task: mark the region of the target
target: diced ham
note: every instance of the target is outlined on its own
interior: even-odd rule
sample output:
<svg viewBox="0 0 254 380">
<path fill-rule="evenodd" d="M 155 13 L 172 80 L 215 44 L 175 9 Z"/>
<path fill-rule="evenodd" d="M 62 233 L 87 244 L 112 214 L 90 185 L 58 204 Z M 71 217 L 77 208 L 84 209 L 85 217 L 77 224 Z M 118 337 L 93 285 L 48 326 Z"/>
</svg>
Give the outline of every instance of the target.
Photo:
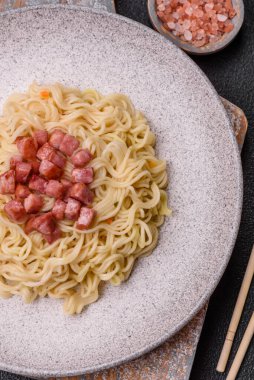
<svg viewBox="0 0 254 380">
<path fill-rule="evenodd" d="M 20 201 L 14 200 L 12 200 L 5 204 L 4 209 L 9 218 L 13 221 L 18 222 L 22 222 L 24 221 L 26 216 L 26 212 L 24 207 Z"/>
<path fill-rule="evenodd" d="M 76 225 L 77 228 L 83 230 L 89 228 L 91 224 L 92 223 L 96 213 L 95 214 L 95 210 L 90 208 L 84 207 L 82 207 L 80 211 L 80 215 Z"/>
<path fill-rule="evenodd" d="M 58 198 L 62 198 L 64 195 L 64 187 L 62 183 L 56 180 L 50 180 L 46 188 L 46 195 L 50 196 L 51 197 Z"/>
<path fill-rule="evenodd" d="M 15 171 L 13 170 L 9 170 L 1 175 L 0 178 L 0 194 L 14 194 L 15 192 Z"/>
<path fill-rule="evenodd" d="M 16 181 L 19 183 L 26 183 L 29 175 L 30 174 L 32 169 L 32 165 L 30 163 L 24 162 L 17 162 L 16 165 L 16 170 L 15 168 L 16 176 Z"/>
<path fill-rule="evenodd" d="M 26 234 L 29 234 L 35 230 L 33 223 L 34 223 L 35 217 L 36 216 L 31 216 L 26 223 L 24 230 Z"/>
<path fill-rule="evenodd" d="M 43 234 L 49 235 L 53 233 L 55 230 L 56 224 L 52 214 L 52 212 L 48 212 L 34 218 L 32 226 L 33 225 L 34 229 Z"/>
<path fill-rule="evenodd" d="M 61 179 L 61 183 L 63 184 L 64 188 L 64 200 L 67 201 L 69 196 L 68 195 L 69 190 L 72 186 L 74 184 L 70 181 L 66 179 Z"/>
<path fill-rule="evenodd" d="M 65 167 L 66 159 L 60 152 L 56 152 L 54 148 L 48 143 L 46 143 L 39 149 L 37 153 L 37 157 L 41 160 L 47 160 L 51 162 L 57 166 L 61 168 Z"/>
<path fill-rule="evenodd" d="M 29 162 L 32 166 L 32 171 L 34 174 L 38 174 L 39 173 L 40 161 L 36 160 L 31 161 Z"/>
<path fill-rule="evenodd" d="M 73 154 L 71 158 L 72 162 L 75 167 L 82 167 L 92 160 L 93 157 L 91 153 L 88 149 L 81 149 Z"/>
<path fill-rule="evenodd" d="M 28 160 L 32 160 L 36 158 L 37 148 L 35 141 L 33 137 L 22 137 L 22 138 L 16 140 L 17 147 L 23 158 Z"/>
<path fill-rule="evenodd" d="M 27 213 L 35 213 L 39 212 L 43 205 L 43 200 L 40 195 L 34 194 L 30 194 L 24 201 L 24 207 Z"/>
<path fill-rule="evenodd" d="M 66 134 L 59 130 L 55 130 L 51 135 L 49 139 L 49 144 L 56 149 L 60 149 L 59 148 Z"/>
<path fill-rule="evenodd" d="M 48 140 L 48 132 L 45 130 L 38 130 L 34 132 L 34 138 L 36 139 L 38 146 L 41 146 L 45 144 Z"/>
<path fill-rule="evenodd" d="M 78 200 L 86 205 L 91 205 L 93 201 L 93 194 L 92 192 L 85 184 L 81 183 L 76 183 L 69 189 L 68 193 L 69 197 L 73 198 L 77 200 Z"/>
<path fill-rule="evenodd" d="M 19 155 L 15 155 L 11 157 L 10 162 L 10 169 L 15 169 L 16 167 L 17 162 L 22 162 L 23 160 L 21 156 Z"/>
<path fill-rule="evenodd" d="M 54 153 L 55 151 L 53 147 L 48 143 L 46 143 L 40 147 L 37 152 L 37 158 L 39 158 L 41 160 L 49 159 L 50 154 Z"/>
<path fill-rule="evenodd" d="M 40 177 L 36 175 L 33 175 L 30 180 L 28 185 L 29 187 L 29 189 L 37 191 L 41 193 L 45 194 L 47 183 L 48 185 L 48 181 L 43 178 Z"/>
<path fill-rule="evenodd" d="M 66 206 L 65 213 L 65 218 L 71 220 L 77 220 L 79 216 L 81 205 L 81 203 L 75 199 L 69 198 Z"/>
<path fill-rule="evenodd" d="M 62 169 L 55 165 L 51 162 L 47 160 L 42 160 L 40 165 L 39 170 L 40 174 L 48 179 L 55 179 L 60 177 L 62 173 Z"/>
<path fill-rule="evenodd" d="M 66 203 L 63 201 L 59 199 L 54 203 L 54 205 L 52 209 L 52 213 L 55 218 L 55 219 L 59 220 L 63 220 L 64 218 L 66 206 Z"/>
<path fill-rule="evenodd" d="M 60 168 L 64 168 L 64 167 L 66 163 L 66 159 L 60 152 L 58 153 L 55 151 L 54 151 L 50 153 L 47 159 Z"/>
<path fill-rule="evenodd" d="M 17 200 L 25 199 L 26 198 L 30 195 L 30 191 L 28 187 L 24 185 L 20 184 L 19 183 L 16 187 L 15 194 L 15 198 L 16 196 Z"/>
<path fill-rule="evenodd" d="M 78 148 L 80 144 L 78 140 L 75 137 L 68 134 L 66 134 L 63 139 L 60 145 L 59 150 L 64 153 L 68 156 L 72 156 L 72 155 L 77 148 Z"/>
<path fill-rule="evenodd" d="M 72 180 L 73 182 L 77 182 L 87 184 L 91 183 L 93 180 L 93 169 L 90 167 L 86 167 L 88 168 L 77 168 L 73 169 L 72 174 Z"/>
<path fill-rule="evenodd" d="M 61 179 L 61 183 L 63 184 L 65 191 L 69 190 L 70 188 L 73 184 L 72 182 L 66 179 Z"/>
<path fill-rule="evenodd" d="M 49 235 L 45 234 L 43 234 L 43 236 L 48 243 L 51 244 L 60 238 L 61 238 L 62 233 L 58 226 L 55 226 L 55 227 L 54 231 L 50 234 Z"/>
</svg>

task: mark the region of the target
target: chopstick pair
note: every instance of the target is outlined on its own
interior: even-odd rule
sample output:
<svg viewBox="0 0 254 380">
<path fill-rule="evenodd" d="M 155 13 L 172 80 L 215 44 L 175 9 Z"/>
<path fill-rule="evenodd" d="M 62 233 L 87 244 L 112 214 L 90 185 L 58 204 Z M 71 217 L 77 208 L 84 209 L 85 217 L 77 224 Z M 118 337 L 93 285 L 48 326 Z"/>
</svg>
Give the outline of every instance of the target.
<svg viewBox="0 0 254 380">
<path fill-rule="evenodd" d="M 238 297 L 234 310 L 230 323 L 227 334 L 217 367 L 217 372 L 224 372 L 226 367 L 227 363 L 234 339 L 237 328 L 239 324 L 248 293 L 254 274 L 254 246 L 253 246 L 251 254 L 244 277 Z M 234 380 L 236 377 L 239 369 L 252 338 L 254 334 L 254 311 L 253 313 L 240 345 L 230 370 L 226 380 Z"/>
</svg>

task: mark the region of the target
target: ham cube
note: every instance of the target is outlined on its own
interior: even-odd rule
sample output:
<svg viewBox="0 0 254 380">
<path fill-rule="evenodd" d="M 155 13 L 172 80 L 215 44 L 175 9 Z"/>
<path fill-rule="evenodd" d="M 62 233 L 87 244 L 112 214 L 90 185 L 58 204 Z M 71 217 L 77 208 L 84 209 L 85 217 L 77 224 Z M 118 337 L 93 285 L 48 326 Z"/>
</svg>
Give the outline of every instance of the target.
<svg viewBox="0 0 254 380">
<path fill-rule="evenodd" d="M 15 155 L 11 157 L 10 162 L 10 169 L 13 169 L 13 171 L 16 167 L 17 162 L 22 162 L 23 160 L 21 156 L 19 155 Z"/>
<path fill-rule="evenodd" d="M 48 185 L 48 181 L 36 175 L 33 175 L 29 182 L 28 187 L 29 185 L 29 189 L 45 194 L 47 183 Z"/>
<path fill-rule="evenodd" d="M 35 229 L 33 224 L 35 219 L 35 216 L 31 216 L 26 223 L 24 230 L 27 235 L 34 231 Z"/>
<path fill-rule="evenodd" d="M 65 179 L 61 179 L 61 183 L 63 184 L 64 188 L 64 199 L 67 203 L 69 197 L 68 192 L 69 194 L 69 190 L 73 185 L 74 184 L 70 181 Z"/>
<path fill-rule="evenodd" d="M 87 184 L 91 183 L 93 180 L 93 169 L 90 167 L 86 167 L 88 168 L 77 168 L 73 169 L 72 174 L 72 181 L 75 182 Z"/>
<path fill-rule="evenodd" d="M 34 194 L 30 194 L 24 201 L 24 207 L 27 213 L 35 213 L 39 212 L 43 205 L 43 200 L 40 195 Z"/>
<path fill-rule="evenodd" d="M 65 192 L 67 192 L 73 184 L 72 182 L 66 179 L 61 179 L 61 183 L 63 184 Z"/>
<path fill-rule="evenodd" d="M 86 205 L 91 205 L 93 201 L 93 194 L 92 192 L 85 184 L 81 183 L 77 183 L 73 185 L 72 186 L 68 192 L 69 197 L 73 198 L 77 200 Z"/>
<path fill-rule="evenodd" d="M 49 158 L 50 154 L 53 154 L 51 153 L 56 151 L 54 149 L 49 143 L 45 143 L 45 144 L 41 146 L 37 152 L 37 158 L 41 160 L 44 160 Z"/>
<path fill-rule="evenodd" d="M 78 140 L 75 137 L 68 134 L 66 134 L 63 139 L 60 145 L 59 150 L 68 156 L 72 156 L 72 155 L 77 148 L 78 148 L 80 144 Z"/>
<path fill-rule="evenodd" d="M 58 153 L 54 151 L 50 153 L 47 159 L 60 168 L 62 168 L 63 169 L 66 163 L 66 159 L 60 152 Z"/>
<path fill-rule="evenodd" d="M 34 132 L 34 137 L 37 142 L 38 146 L 41 146 L 45 144 L 46 142 L 47 144 L 48 138 L 48 132 L 45 130 L 38 130 Z"/>
<path fill-rule="evenodd" d="M 37 153 L 37 157 L 41 160 L 46 160 L 50 161 L 57 166 L 61 168 L 63 168 L 65 165 L 66 161 L 65 157 L 61 154 L 55 151 L 55 149 L 48 143 L 46 143 L 39 149 Z"/>
<path fill-rule="evenodd" d="M 42 160 L 39 169 L 40 174 L 48 179 L 55 179 L 60 177 L 62 173 L 62 169 L 55 165 L 51 162 L 47 160 Z"/>
<path fill-rule="evenodd" d="M 37 148 L 36 143 L 33 137 L 23 137 L 21 138 L 16 140 L 17 147 L 23 158 L 28 160 L 32 160 L 36 158 Z"/>
<path fill-rule="evenodd" d="M 57 149 L 59 149 L 62 142 L 66 134 L 59 130 L 55 130 L 51 135 L 49 140 L 49 144 L 54 148 Z"/>
<path fill-rule="evenodd" d="M 4 207 L 4 209 L 6 213 L 9 218 L 10 219 L 15 222 L 24 222 L 24 221 L 26 217 L 26 213 L 25 209 L 20 201 L 14 200 L 10 200 Z"/>
<path fill-rule="evenodd" d="M 51 197 L 58 198 L 62 198 L 64 194 L 64 187 L 62 183 L 56 180 L 50 180 L 47 185 L 46 190 L 46 195 L 50 196 Z"/>
<path fill-rule="evenodd" d="M 32 224 L 34 229 L 39 232 L 43 234 L 49 235 L 53 233 L 55 230 L 56 224 L 52 214 L 52 212 L 48 212 L 36 217 L 35 217 Z"/>
<path fill-rule="evenodd" d="M 26 183 L 29 175 L 30 174 L 32 169 L 32 165 L 30 163 L 22 162 L 17 162 L 16 165 L 16 170 L 15 168 L 16 176 L 16 181 L 20 183 Z"/>
<path fill-rule="evenodd" d="M 71 220 L 77 220 L 79 216 L 81 205 L 81 203 L 75 199 L 69 198 L 66 206 L 65 213 L 65 218 Z"/>
<path fill-rule="evenodd" d="M 40 161 L 36 160 L 31 161 L 29 162 L 32 166 L 32 171 L 34 174 L 38 174 L 39 173 Z"/>
<path fill-rule="evenodd" d="M 81 209 L 79 218 L 76 225 L 77 228 L 83 230 L 89 228 L 92 223 L 96 213 L 95 214 L 95 210 L 90 208 L 84 207 L 81 208 Z"/>
<path fill-rule="evenodd" d="M 15 192 L 15 171 L 13 170 L 9 170 L 1 175 L 0 178 L 0 194 L 14 194 Z"/>
<path fill-rule="evenodd" d="M 58 226 L 55 226 L 55 227 L 54 231 L 50 234 L 46 235 L 48 234 L 43 234 L 44 239 L 50 244 L 51 244 L 60 238 L 61 238 L 62 233 L 61 232 L 61 231 Z"/>
<path fill-rule="evenodd" d="M 24 185 L 20 184 L 19 183 L 16 187 L 15 194 L 15 198 L 16 196 L 17 200 L 21 200 L 26 198 L 30 195 L 30 191 L 28 187 Z"/>
<path fill-rule="evenodd" d="M 66 203 L 63 201 L 59 199 L 54 203 L 54 205 L 52 209 L 52 213 L 55 218 L 55 219 L 59 220 L 63 220 L 64 218 L 66 206 Z"/>
<path fill-rule="evenodd" d="M 72 155 L 71 160 L 74 166 L 77 167 L 82 167 L 84 166 L 91 161 L 93 157 L 91 153 L 88 149 L 82 149 L 76 152 Z"/>
</svg>

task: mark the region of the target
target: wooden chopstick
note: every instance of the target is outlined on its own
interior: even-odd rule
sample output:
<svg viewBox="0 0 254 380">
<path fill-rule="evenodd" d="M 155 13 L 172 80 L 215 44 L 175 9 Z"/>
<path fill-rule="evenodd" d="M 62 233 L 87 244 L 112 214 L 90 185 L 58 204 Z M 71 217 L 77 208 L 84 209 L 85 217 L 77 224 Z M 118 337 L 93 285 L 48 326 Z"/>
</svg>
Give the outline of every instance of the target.
<svg viewBox="0 0 254 380">
<path fill-rule="evenodd" d="M 246 330 L 236 355 L 229 372 L 227 377 L 226 380 L 235 380 L 240 367 L 245 355 L 251 341 L 254 334 L 254 311 Z"/>
<path fill-rule="evenodd" d="M 224 372 L 226 367 L 229 356 L 232 346 L 235 335 L 242 313 L 251 283 L 254 273 L 254 246 L 253 246 L 250 258 L 247 267 L 238 297 L 234 310 L 228 330 L 227 334 L 221 354 L 218 363 L 216 370 L 219 372 Z"/>
</svg>

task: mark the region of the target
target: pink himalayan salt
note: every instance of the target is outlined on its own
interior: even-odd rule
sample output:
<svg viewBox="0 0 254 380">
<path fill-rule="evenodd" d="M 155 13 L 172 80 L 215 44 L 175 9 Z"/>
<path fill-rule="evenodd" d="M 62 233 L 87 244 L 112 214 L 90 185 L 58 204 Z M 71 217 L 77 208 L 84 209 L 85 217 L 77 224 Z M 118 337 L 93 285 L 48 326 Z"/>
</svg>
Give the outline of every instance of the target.
<svg viewBox="0 0 254 380">
<path fill-rule="evenodd" d="M 189 16 L 191 16 L 193 13 L 193 8 L 192 7 L 188 7 L 185 9 L 185 13 Z"/>
<path fill-rule="evenodd" d="M 165 12 L 165 8 L 166 9 L 164 4 L 160 4 L 158 7 L 158 10 L 163 12 L 164 10 Z"/>
<path fill-rule="evenodd" d="M 172 30 L 175 29 L 176 24 L 173 22 L 168 22 L 167 24 L 168 28 Z"/>
<path fill-rule="evenodd" d="M 184 33 L 184 37 L 186 40 L 187 41 L 191 41 L 192 39 L 192 34 L 189 30 L 185 30 Z"/>
<path fill-rule="evenodd" d="M 186 29 L 190 29 L 191 25 L 191 21 L 188 19 L 187 19 L 183 21 L 183 27 L 186 31 Z"/>
<path fill-rule="evenodd" d="M 226 21 L 228 17 L 225 15 L 221 14 L 217 14 L 217 17 L 218 21 L 223 22 L 225 22 Z"/>
<path fill-rule="evenodd" d="M 235 16 L 236 12 L 232 5 L 232 0 L 156 0 L 157 8 L 157 15 L 163 23 L 164 27 L 171 31 L 175 35 L 182 39 L 191 43 L 198 47 L 203 46 L 209 42 L 213 42 L 221 38 L 223 34 L 228 33 L 233 30 L 234 26 L 230 20 Z"/>
<path fill-rule="evenodd" d="M 209 3 L 205 4 L 205 11 L 207 12 L 212 9 L 214 8 L 214 4 L 212 3 Z"/>
</svg>

